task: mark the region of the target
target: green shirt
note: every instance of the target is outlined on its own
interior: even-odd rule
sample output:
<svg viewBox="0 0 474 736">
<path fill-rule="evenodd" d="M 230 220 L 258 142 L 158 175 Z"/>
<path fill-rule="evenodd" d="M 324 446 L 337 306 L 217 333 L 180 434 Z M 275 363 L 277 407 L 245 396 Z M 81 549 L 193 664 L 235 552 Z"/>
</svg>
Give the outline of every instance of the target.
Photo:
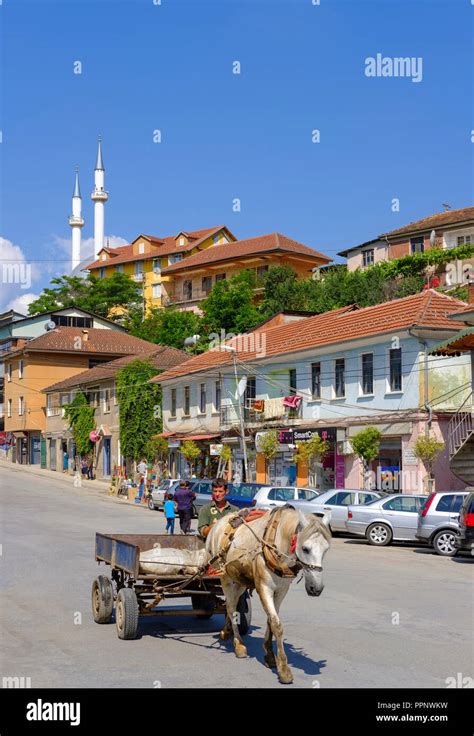
<svg viewBox="0 0 474 736">
<path fill-rule="evenodd" d="M 198 531 L 200 532 L 203 527 L 211 525 L 215 521 L 219 520 L 224 516 L 239 510 L 238 507 L 231 505 L 228 501 L 221 511 L 218 509 L 214 501 L 201 507 L 198 517 Z"/>
</svg>

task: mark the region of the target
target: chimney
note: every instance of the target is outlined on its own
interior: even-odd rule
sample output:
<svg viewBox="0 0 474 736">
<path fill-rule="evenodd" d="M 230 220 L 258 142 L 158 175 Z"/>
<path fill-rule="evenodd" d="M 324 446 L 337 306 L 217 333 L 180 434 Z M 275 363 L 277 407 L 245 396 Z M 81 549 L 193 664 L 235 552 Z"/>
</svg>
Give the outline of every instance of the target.
<svg viewBox="0 0 474 736">
<path fill-rule="evenodd" d="M 469 279 L 468 284 L 468 298 L 467 300 L 469 304 L 474 306 L 474 278 L 472 275 Z"/>
<path fill-rule="evenodd" d="M 83 342 L 87 342 L 89 338 L 89 333 L 87 329 L 83 329 L 82 332 L 83 338 Z"/>
</svg>

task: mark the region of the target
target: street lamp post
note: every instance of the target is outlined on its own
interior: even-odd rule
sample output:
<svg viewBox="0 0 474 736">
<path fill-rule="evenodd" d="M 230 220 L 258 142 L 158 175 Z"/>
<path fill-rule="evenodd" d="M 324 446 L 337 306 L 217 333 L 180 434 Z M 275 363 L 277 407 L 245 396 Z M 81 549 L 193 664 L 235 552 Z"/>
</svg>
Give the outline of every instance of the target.
<svg viewBox="0 0 474 736">
<path fill-rule="evenodd" d="M 238 379 L 236 355 L 236 348 L 226 345 L 221 345 L 221 350 L 232 352 L 235 379 L 236 383 L 236 388 L 238 409 L 240 426 L 241 446 L 244 462 L 244 470 L 245 480 L 249 479 L 248 470 L 248 464 L 245 437 L 244 423 L 241 402 L 238 393 Z"/>
</svg>

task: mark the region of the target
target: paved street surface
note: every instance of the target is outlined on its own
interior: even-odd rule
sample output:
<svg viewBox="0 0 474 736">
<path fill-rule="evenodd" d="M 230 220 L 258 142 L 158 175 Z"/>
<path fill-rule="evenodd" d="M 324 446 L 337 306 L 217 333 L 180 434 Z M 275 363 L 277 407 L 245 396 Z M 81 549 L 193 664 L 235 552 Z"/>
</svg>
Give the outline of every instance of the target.
<svg viewBox="0 0 474 736">
<path fill-rule="evenodd" d="M 140 638 L 134 641 L 119 641 L 114 623 L 99 626 L 92 621 L 90 602 L 91 583 L 98 573 L 108 569 L 94 562 L 94 536 L 96 531 L 119 533 L 164 533 L 163 513 L 132 506 L 85 488 L 74 488 L 70 479 L 42 477 L 0 465 L 2 567 L 0 676 L 31 677 L 31 687 L 156 687 L 160 682 L 162 687 L 280 687 L 275 674 L 263 665 L 262 641 L 266 622 L 257 596 L 253 596 L 253 626 L 246 639 L 250 658 L 236 660 L 228 642 L 220 643 L 216 637 L 223 620 L 222 615 L 205 622 L 191 617 L 162 616 L 140 623 Z M 295 686 L 304 688 L 365 687 L 445 687 L 446 677 L 474 676 L 471 638 L 473 562 L 470 558 L 444 559 L 419 546 L 395 546 L 377 550 L 356 539 L 335 538 L 325 561 L 325 589 L 320 599 L 307 597 L 303 582 L 292 586 L 282 608 L 287 655 L 295 677 Z"/>
</svg>

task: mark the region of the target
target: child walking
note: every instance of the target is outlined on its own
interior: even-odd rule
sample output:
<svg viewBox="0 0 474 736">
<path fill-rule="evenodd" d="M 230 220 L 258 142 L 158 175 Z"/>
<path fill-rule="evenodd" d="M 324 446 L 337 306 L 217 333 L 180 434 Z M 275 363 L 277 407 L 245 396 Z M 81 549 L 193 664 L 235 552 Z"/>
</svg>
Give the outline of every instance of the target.
<svg viewBox="0 0 474 736">
<path fill-rule="evenodd" d="M 166 529 L 167 533 L 173 535 L 177 505 L 174 499 L 173 494 L 167 494 L 167 499 L 164 504 L 164 511 L 166 519 Z"/>
</svg>

